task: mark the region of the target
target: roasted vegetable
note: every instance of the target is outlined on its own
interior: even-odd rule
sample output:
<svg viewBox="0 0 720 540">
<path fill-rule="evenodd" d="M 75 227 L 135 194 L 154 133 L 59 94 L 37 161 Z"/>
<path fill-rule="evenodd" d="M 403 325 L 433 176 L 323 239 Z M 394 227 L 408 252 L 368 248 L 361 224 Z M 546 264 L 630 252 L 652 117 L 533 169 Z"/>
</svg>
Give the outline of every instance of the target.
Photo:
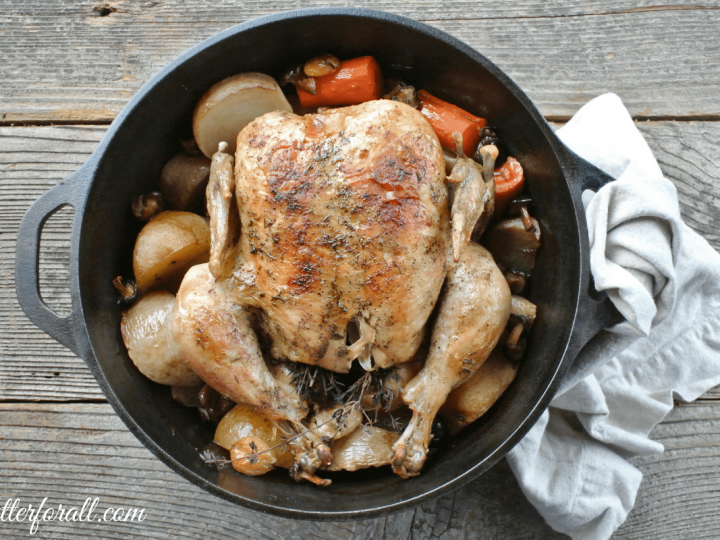
<svg viewBox="0 0 720 540">
<path fill-rule="evenodd" d="M 210 231 L 207 221 L 198 215 L 188 212 L 166 211 L 159 214 L 144 226 L 137 238 L 133 254 L 133 265 L 137 288 L 141 292 L 160 287 L 176 288 L 187 269 L 196 264 L 209 261 Z"/>
<path fill-rule="evenodd" d="M 192 210 L 201 198 L 206 188 L 210 172 L 210 160 L 204 156 L 189 156 L 184 153 L 179 153 L 168 161 L 162 170 L 159 181 L 159 189 L 169 209 L 184 211 Z"/>
<path fill-rule="evenodd" d="M 177 349 L 170 324 L 176 296 L 166 291 L 154 291 L 146 295 L 123 314 L 121 325 L 121 333 L 130 358 L 143 375 L 155 382 L 166 385 L 191 386 L 200 382 L 199 378 L 185 363 Z"/>
<path fill-rule="evenodd" d="M 438 137 L 443 148 L 455 151 L 455 145 L 453 133 L 458 132 L 462 137 L 464 154 L 472 156 L 480 140 L 480 131 L 486 124 L 486 120 L 476 116 L 454 105 L 444 101 L 430 94 L 424 90 L 420 90 L 418 94 L 420 105 L 419 110 L 427 119 Z"/>
<path fill-rule="evenodd" d="M 226 78 L 213 86 L 205 93 L 196 106 L 193 117 L 193 132 L 200 150 L 209 158 L 217 151 L 219 142 L 228 142 L 229 153 L 235 153 L 237 135 L 244 127 L 258 117 L 269 112 L 279 110 L 292 112 L 292 109 L 276 81 L 270 76 L 259 73 L 244 73 Z"/>
<path fill-rule="evenodd" d="M 511 200 L 520 195 L 522 191 L 524 183 L 524 172 L 522 167 L 518 161 L 512 157 L 508 157 L 506 161 L 502 166 L 495 170 L 495 203 L 498 214 L 502 211 Z"/>
<path fill-rule="evenodd" d="M 473 375 L 470 379 L 451 392 L 439 412 L 440 415 L 446 423 L 452 435 L 484 414 L 504 392 L 513 380 L 518 370 L 518 364 L 504 357 L 499 346 Z"/>
<path fill-rule="evenodd" d="M 337 106 L 354 105 L 381 98 L 382 78 L 379 66 L 371 55 L 341 62 L 339 70 L 324 76 L 315 78 L 315 91 L 314 95 L 298 87 L 297 90 L 301 106 L 305 108 L 312 108 L 322 106 Z"/>
<path fill-rule="evenodd" d="M 242 404 L 238 404 L 222 418 L 215 431 L 215 443 L 229 451 L 237 441 L 247 437 L 258 437 L 267 443 L 269 447 L 280 446 L 269 451 L 274 454 L 276 465 L 285 468 L 291 468 L 294 459 L 288 444 L 283 444 L 283 438 L 274 424 L 261 414 L 253 406 Z"/>
</svg>

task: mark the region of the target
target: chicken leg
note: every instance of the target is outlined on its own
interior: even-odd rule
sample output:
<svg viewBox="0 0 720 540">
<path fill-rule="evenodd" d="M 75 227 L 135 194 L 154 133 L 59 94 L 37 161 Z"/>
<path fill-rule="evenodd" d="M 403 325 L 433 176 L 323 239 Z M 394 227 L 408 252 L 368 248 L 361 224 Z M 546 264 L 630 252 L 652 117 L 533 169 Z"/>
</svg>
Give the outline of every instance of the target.
<svg viewBox="0 0 720 540">
<path fill-rule="evenodd" d="M 413 412 L 413 417 L 400 439 L 394 445 L 393 470 L 403 478 L 417 475 L 422 467 L 426 458 L 433 420 L 452 389 L 466 381 L 486 360 L 497 343 L 508 321 L 511 305 L 511 294 L 505 279 L 487 249 L 471 242 L 463 249 L 458 262 L 451 266 L 448 273 L 445 292 L 440 304 L 438 317 L 433 330 L 429 354 L 424 367 L 406 387 L 403 399 Z"/>
</svg>

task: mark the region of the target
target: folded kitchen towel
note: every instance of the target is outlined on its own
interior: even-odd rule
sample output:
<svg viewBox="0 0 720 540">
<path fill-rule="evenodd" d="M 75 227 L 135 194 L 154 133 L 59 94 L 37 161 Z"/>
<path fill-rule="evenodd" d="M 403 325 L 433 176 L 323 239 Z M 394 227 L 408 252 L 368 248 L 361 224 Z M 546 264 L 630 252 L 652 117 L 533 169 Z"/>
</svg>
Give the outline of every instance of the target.
<svg viewBox="0 0 720 540">
<path fill-rule="evenodd" d="M 674 397 L 690 402 L 720 382 L 720 255 L 681 220 L 675 188 L 664 176 L 646 143 L 617 95 L 607 93 L 586 104 L 557 134 L 570 149 L 617 179 L 596 192 L 586 191 L 583 195 L 590 237 L 590 266 L 597 289 L 605 291 L 626 320 L 600 333 L 581 352 L 554 400 L 525 438 L 508 454 L 508 461 L 524 493 L 552 528 L 576 539 L 606 540 L 622 524 L 632 507 L 643 475 L 627 459 L 662 453 L 663 445 L 648 438 L 649 431 L 672 409 Z"/>
</svg>

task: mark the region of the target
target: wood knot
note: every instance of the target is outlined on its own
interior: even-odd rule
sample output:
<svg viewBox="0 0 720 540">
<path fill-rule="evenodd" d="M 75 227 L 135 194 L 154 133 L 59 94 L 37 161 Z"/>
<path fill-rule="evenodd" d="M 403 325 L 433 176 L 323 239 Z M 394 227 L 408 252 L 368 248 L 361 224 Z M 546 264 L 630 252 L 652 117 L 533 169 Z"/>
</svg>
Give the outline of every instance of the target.
<svg viewBox="0 0 720 540">
<path fill-rule="evenodd" d="M 93 7 L 93 12 L 96 16 L 103 17 L 109 16 L 112 13 L 114 13 L 118 10 L 116 8 L 108 4 L 102 3 L 104 4 L 99 4 Z"/>
</svg>

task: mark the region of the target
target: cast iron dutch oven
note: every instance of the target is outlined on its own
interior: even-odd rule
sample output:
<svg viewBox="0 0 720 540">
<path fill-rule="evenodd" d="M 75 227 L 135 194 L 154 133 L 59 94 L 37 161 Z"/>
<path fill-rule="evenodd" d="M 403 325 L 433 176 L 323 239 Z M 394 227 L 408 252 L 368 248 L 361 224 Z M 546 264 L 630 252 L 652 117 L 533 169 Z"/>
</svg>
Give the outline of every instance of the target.
<svg viewBox="0 0 720 540">
<path fill-rule="evenodd" d="M 608 301 L 591 293 L 587 229 L 580 199 L 582 189 L 596 189 L 612 179 L 565 148 L 525 94 L 503 72 L 476 51 L 441 31 L 408 19 L 386 13 L 357 9 L 308 9 L 267 16 L 227 29 L 183 54 L 147 83 L 121 112 L 92 156 L 79 170 L 42 197 L 28 211 L 20 228 L 17 245 L 17 294 L 24 311 L 34 323 L 86 361 L 112 406 L 140 441 L 172 469 L 213 494 L 250 508 L 287 517 L 318 519 L 342 519 L 377 516 L 400 510 L 467 484 L 499 460 L 523 437 L 546 407 L 581 347 L 609 321 Z M 343 59 L 374 54 L 386 76 L 395 76 L 485 118 L 497 130 L 505 150 L 523 164 L 534 213 L 541 225 L 544 243 L 539 251 L 530 298 L 538 307 L 538 317 L 517 379 L 488 414 L 446 443 L 429 459 L 420 476 L 404 481 L 385 468 L 351 474 L 335 473 L 333 484 L 327 488 L 293 482 L 283 470 L 260 477 L 245 477 L 231 470 L 218 471 L 203 463 L 199 455 L 212 440 L 213 429 L 199 421 L 197 412 L 172 401 L 169 387 L 155 384 L 141 375 L 128 358 L 119 330 L 122 308 L 110 280 L 119 275 L 131 276 L 131 252 L 139 226 L 129 210 L 131 199 L 154 188 L 164 163 L 178 151 L 178 140 L 189 137 L 193 106 L 212 84 L 235 73 L 258 71 L 279 77 L 287 70 L 321 52 L 330 52 Z M 72 314 L 61 319 L 41 301 L 38 290 L 38 236 L 47 217 L 64 204 L 74 207 L 70 267 Z"/>
</svg>

